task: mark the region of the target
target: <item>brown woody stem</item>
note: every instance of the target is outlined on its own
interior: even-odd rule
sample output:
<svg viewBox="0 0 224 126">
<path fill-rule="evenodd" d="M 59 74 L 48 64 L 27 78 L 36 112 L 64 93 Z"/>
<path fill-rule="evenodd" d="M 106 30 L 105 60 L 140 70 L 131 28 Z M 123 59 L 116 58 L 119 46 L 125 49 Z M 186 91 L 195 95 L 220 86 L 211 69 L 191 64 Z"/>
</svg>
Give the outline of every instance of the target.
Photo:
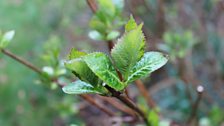
<svg viewBox="0 0 224 126">
<path fill-rule="evenodd" d="M 97 7 L 95 1 L 96 0 L 86 0 L 88 5 L 93 13 L 96 13 L 97 9 Z"/>
<path fill-rule="evenodd" d="M 198 85 L 197 88 L 197 98 L 193 105 L 192 106 L 192 111 L 187 122 L 188 122 L 189 125 L 195 117 L 196 118 L 198 110 L 199 105 L 202 98 L 203 93 L 204 91 L 204 87 L 202 85 Z"/>
<path fill-rule="evenodd" d="M 17 56 L 11 52 L 7 50 L 3 49 L 1 49 L 2 53 L 8 56 L 22 64 L 27 67 L 39 74 L 41 75 L 42 73 L 42 71 L 38 68 L 32 64 L 25 60 Z"/>
<path fill-rule="evenodd" d="M 146 100 L 148 104 L 151 108 L 155 108 L 156 106 L 156 104 L 152 98 L 149 94 L 146 88 L 141 80 L 136 80 L 135 82 L 137 87 L 144 98 Z"/>
<path fill-rule="evenodd" d="M 111 92 L 112 96 L 117 98 L 118 99 L 126 105 L 133 110 L 140 116 L 141 116 L 141 117 L 147 126 L 151 126 L 151 125 L 148 121 L 146 116 L 143 111 L 139 109 L 133 101 L 132 101 L 126 96 L 120 92 L 117 91 L 110 87 L 106 85 L 105 88 L 106 86 L 107 90 Z"/>
<path fill-rule="evenodd" d="M 102 111 L 106 113 L 108 115 L 112 117 L 115 116 L 115 113 L 114 113 L 110 110 L 96 102 L 91 96 L 84 94 L 80 95 L 79 96 L 87 101 L 92 105 L 93 105 L 98 108 Z"/>
</svg>

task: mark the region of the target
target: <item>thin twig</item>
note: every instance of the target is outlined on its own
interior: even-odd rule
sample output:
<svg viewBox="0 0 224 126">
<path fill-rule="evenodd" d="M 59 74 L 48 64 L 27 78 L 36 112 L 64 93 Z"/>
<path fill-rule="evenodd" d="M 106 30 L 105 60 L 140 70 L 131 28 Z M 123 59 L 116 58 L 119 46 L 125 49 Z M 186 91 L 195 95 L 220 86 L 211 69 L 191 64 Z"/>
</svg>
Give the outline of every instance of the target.
<svg viewBox="0 0 224 126">
<path fill-rule="evenodd" d="M 113 95 L 112 96 L 117 98 L 118 99 L 130 108 L 134 110 L 137 114 L 139 114 L 147 126 L 151 126 L 151 125 L 148 121 L 146 116 L 143 111 L 138 108 L 133 101 L 132 101 L 126 96 L 120 92 L 117 91 L 107 85 L 104 87 L 106 87 L 108 91 L 111 91 L 109 92 Z"/>
<path fill-rule="evenodd" d="M 103 106 L 96 102 L 91 96 L 84 94 L 80 95 L 79 96 L 87 101 L 92 105 L 93 105 L 98 108 L 102 111 L 106 113 L 108 115 L 112 117 L 115 116 L 115 113 Z"/>
<path fill-rule="evenodd" d="M 99 97 L 113 106 L 119 110 L 130 115 L 135 116 L 136 116 L 135 112 L 131 109 L 130 108 L 125 106 L 121 103 L 118 101 L 116 100 L 118 99 L 113 99 L 109 97 L 100 96 L 99 94 Z"/>
<path fill-rule="evenodd" d="M 2 53 L 6 55 L 19 62 L 32 70 L 41 75 L 42 73 L 42 71 L 38 68 L 32 64 L 25 60 L 17 56 L 11 52 L 7 50 L 3 49 L 1 49 Z"/>
<path fill-rule="evenodd" d="M 136 80 L 135 82 L 137 87 L 144 98 L 146 100 L 148 104 L 151 108 L 155 108 L 156 106 L 156 104 L 152 98 L 149 94 L 146 88 L 141 80 Z"/>
<path fill-rule="evenodd" d="M 94 0 L 86 0 L 88 5 L 93 13 L 96 13 L 97 9 L 97 6 Z"/>
<path fill-rule="evenodd" d="M 187 122 L 188 122 L 189 125 L 195 117 L 196 119 L 197 114 L 200 101 L 201 101 L 204 90 L 204 87 L 202 85 L 198 85 L 200 86 L 197 86 L 197 98 L 195 102 L 192 106 L 192 111 Z"/>
</svg>

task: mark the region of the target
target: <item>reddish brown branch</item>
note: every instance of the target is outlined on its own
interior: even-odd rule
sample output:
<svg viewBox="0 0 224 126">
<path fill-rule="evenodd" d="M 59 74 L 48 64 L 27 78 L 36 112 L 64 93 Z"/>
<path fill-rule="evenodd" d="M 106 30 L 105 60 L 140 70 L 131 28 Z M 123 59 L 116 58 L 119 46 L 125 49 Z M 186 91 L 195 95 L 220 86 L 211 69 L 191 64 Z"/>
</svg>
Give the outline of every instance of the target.
<svg viewBox="0 0 224 126">
<path fill-rule="evenodd" d="M 188 120 L 188 124 L 190 124 L 193 120 L 194 119 L 196 118 L 198 110 L 199 105 L 202 98 L 203 93 L 204 91 L 204 87 L 202 85 L 198 85 L 200 86 L 197 86 L 197 98 L 195 102 L 192 106 L 192 110 Z"/>
<path fill-rule="evenodd" d="M 42 74 L 42 71 L 38 68 L 34 66 L 34 65 L 23 59 L 17 56 L 11 52 L 7 50 L 3 49 L 1 49 L 2 53 L 17 61 L 27 67 L 39 74 Z"/>
<path fill-rule="evenodd" d="M 157 24 L 157 26 L 158 32 L 157 30 L 157 35 L 160 39 L 162 37 L 165 30 L 165 20 L 164 5 L 164 1 L 162 0 L 158 0 L 158 5 L 157 18 L 157 22 L 156 20 Z"/>
<path fill-rule="evenodd" d="M 117 91 L 110 87 L 106 85 L 105 87 L 106 87 L 109 92 L 110 90 L 110 94 L 111 93 L 113 97 L 115 97 L 125 104 L 126 105 L 137 113 L 143 120 L 147 126 L 151 126 L 151 125 L 148 121 L 146 116 L 143 111 L 136 106 L 134 102 L 130 100 L 127 96 L 123 95 L 122 93 Z"/>
<path fill-rule="evenodd" d="M 96 13 L 97 9 L 97 6 L 95 0 L 86 0 L 88 5 L 93 13 Z"/>
<path fill-rule="evenodd" d="M 141 80 L 136 80 L 135 82 L 137 87 L 144 98 L 147 102 L 148 104 L 151 108 L 155 108 L 156 106 L 156 104 L 152 98 L 149 94 L 148 91 Z"/>
<path fill-rule="evenodd" d="M 100 96 L 101 98 L 102 99 L 107 102 L 113 106 L 117 109 L 123 112 L 133 116 L 136 116 L 135 112 L 131 109 L 125 106 L 121 103 L 115 99 L 109 98 L 111 97 L 106 97 Z"/>
<path fill-rule="evenodd" d="M 104 112 L 108 115 L 112 117 L 113 116 L 115 116 L 115 114 L 110 110 L 96 102 L 92 97 L 88 95 L 82 94 L 83 95 L 79 95 L 79 96 L 90 103 L 90 105 L 93 105 L 99 109 Z"/>
</svg>

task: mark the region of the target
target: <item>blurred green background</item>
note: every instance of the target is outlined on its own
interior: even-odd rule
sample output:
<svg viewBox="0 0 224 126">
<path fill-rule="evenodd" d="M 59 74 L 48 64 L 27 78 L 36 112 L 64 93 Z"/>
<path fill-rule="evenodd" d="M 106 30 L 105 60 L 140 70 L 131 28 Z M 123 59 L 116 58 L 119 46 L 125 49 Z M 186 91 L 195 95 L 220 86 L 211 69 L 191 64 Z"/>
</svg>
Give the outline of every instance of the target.
<svg viewBox="0 0 224 126">
<path fill-rule="evenodd" d="M 202 0 L 198 1 L 194 0 L 125 0 L 124 20 L 128 19 L 131 12 L 138 22 L 144 22 L 144 30 L 147 40 L 147 50 L 159 50 L 169 54 L 171 60 L 165 67 L 158 71 L 149 78 L 145 78 L 144 81 L 150 92 L 160 108 L 165 120 L 174 120 L 177 122 L 184 122 L 189 115 L 191 110 L 191 102 L 195 100 L 197 96 L 195 89 L 196 85 L 202 84 L 206 91 L 199 108 L 198 115 L 201 126 L 221 126 L 224 122 L 224 113 L 223 109 L 224 105 L 224 0 Z M 64 60 L 69 51 L 72 47 L 89 52 L 97 50 L 107 52 L 106 43 L 94 41 L 87 37 L 90 29 L 88 24 L 93 14 L 84 0 L 65 0 L 61 1 L 49 0 L 0 0 L 0 27 L 1 31 L 16 30 L 15 36 L 8 48 L 14 53 L 33 63 L 40 68 L 50 64 L 43 60 L 43 56 L 46 51 L 46 43 L 53 41 L 57 41 L 61 50 L 59 59 Z M 42 125 L 47 126 L 66 126 L 72 124 L 83 125 L 87 123 L 86 114 L 80 113 L 84 105 L 77 96 L 72 96 L 64 94 L 60 88 L 51 90 L 46 84 L 40 81 L 38 75 L 25 67 L 0 53 L 0 126 L 38 126 Z M 140 106 L 146 105 L 139 96 L 137 100 Z M 100 111 L 90 108 L 94 110 L 93 115 L 99 115 Z M 130 90 L 136 94 L 135 87 L 131 85 Z"/>
</svg>

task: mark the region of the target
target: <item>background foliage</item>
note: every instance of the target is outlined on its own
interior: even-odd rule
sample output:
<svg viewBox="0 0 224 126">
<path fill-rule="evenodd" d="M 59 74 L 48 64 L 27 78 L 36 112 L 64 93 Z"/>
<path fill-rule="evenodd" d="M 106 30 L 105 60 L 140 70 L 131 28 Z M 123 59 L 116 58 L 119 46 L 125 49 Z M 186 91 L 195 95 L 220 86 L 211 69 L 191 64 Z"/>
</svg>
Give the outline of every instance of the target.
<svg viewBox="0 0 224 126">
<path fill-rule="evenodd" d="M 130 13 L 132 13 L 139 23 L 143 20 L 144 24 L 143 30 L 147 38 L 146 50 L 160 50 L 170 55 L 171 59 L 166 67 L 153 74 L 148 78 L 143 79 L 151 94 L 156 101 L 163 116 L 160 121 L 161 125 L 173 121 L 180 123 L 186 121 L 191 111 L 191 104 L 196 98 L 195 85 L 202 84 L 205 88 L 206 92 L 201 102 L 198 113 L 199 122 L 201 126 L 220 126 L 224 121 L 224 113 L 223 109 L 224 105 L 224 89 L 223 85 L 224 81 L 224 37 L 224 33 L 223 29 L 224 25 L 224 0 L 202 0 L 196 2 L 192 0 L 131 0 L 125 2 L 124 19 L 115 19 L 125 21 L 128 19 Z M 91 36 L 93 26 L 89 27 L 89 21 L 93 21 L 92 14 L 85 1 L 78 1 L 66 0 L 62 1 L 48 0 L 0 0 L 0 30 L 5 31 L 14 29 L 16 33 L 14 38 L 8 49 L 40 67 L 52 66 L 54 70 L 59 71 L 51 76 L 61 75 L 63 71 L 60 66 L 60 62 L 53 60 L 57 58 L 63 61 L 72 47 L 88 52 L 99 50 L 108 53 L 106 43 L 100 42 L 102 37 L 92 40 L 87 36 Z M 0 125 L 5 126 L 17 125 L 20 126 L 31 126 L 48 125 L 61 126 L 73 124 L 79 125 L 90 124 L 94 122 L 101 123 L 101 118 L 104 114 L 77 97 L 64 94 L 60 89 L 39 80 L 39 76 L 34 73 L 25 67 L 0 53 Z M 130 89 L 139 106 L 147 109 L 146 104 L 138 94 L 134 85 Z M 109 26 L 108 30 L 112 34 L 112 38 L 116 38 L 119 33 Z M 108 33 L 103 38 L 108 40 Z M 122 26 L 118 23 L 116 27 Z M 153 115 L 153 111 L 149 114 Z M 93 115 L 97 116 L 94 119 Z"/>
</svg>

